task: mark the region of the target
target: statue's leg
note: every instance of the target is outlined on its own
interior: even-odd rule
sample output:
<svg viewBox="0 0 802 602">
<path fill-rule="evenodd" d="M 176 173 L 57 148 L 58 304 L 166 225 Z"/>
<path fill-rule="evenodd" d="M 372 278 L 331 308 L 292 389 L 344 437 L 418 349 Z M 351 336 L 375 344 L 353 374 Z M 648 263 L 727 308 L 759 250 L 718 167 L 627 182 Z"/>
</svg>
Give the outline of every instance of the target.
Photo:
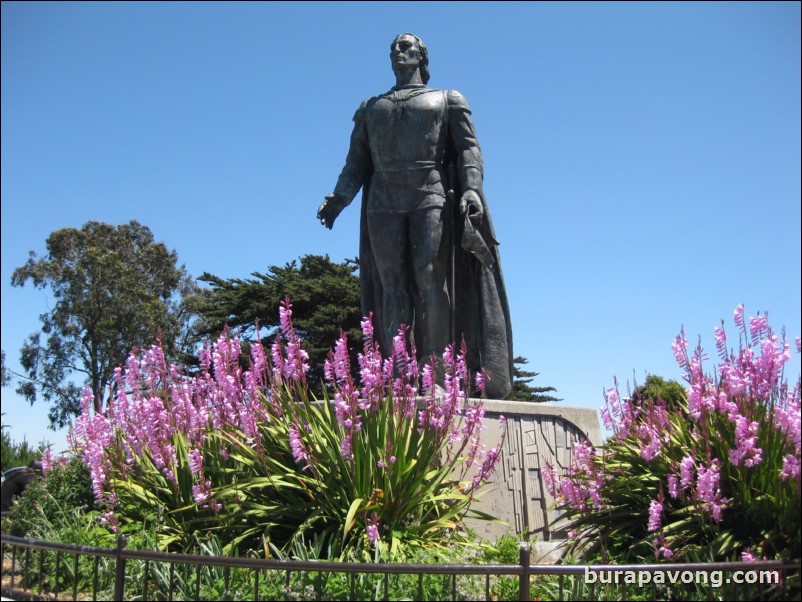
<svg viewBox="0 0 802 602">
<path fill-rule="evenodd" d="M 402 325 L 413 326 L 413 306 L 411 290 L 409 246 L 409 224 L 406 216 L 402 214 L 377 213 L 368 212 L 368 227 L 375 264 L 381 279 L 383 290 L 382 309 L 384 323 L 380 325 L 383 335 L 382 351 L 386 356 L 392 352 L 389 346 Z"/>
<path fill-rule="evenodd" d="M 434 354 L 440 358 L 444 349 L 450 342 L 450 304 L 447 288 L 447 268 L 449 256 L 448 228 L 445 222 L 446 210 L 442 207 L 433 207 L 413 212 L 410 217 L 411 256 L 417 293 L 414 304 L 416 317 L 415 337 L 419 358 L 425 361 Z"/>
</svg>

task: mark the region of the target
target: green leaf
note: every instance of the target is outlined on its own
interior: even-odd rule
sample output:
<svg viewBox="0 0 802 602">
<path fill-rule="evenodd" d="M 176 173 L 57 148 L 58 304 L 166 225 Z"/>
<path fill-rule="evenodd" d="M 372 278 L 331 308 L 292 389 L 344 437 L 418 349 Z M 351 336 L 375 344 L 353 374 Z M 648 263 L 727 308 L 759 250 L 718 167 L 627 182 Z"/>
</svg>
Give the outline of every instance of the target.
<svg viewBox="0 0 802 602">
<path fill-rule="evenodd" d="M 342 540 L 342 547 L 345 547 L 346 536 L 353 526 L 355 522 L 355 516 L 362 503 L 362 498 L 355 498 L 351 504 L 346 516 L 344 524 Z"/>
</svg>

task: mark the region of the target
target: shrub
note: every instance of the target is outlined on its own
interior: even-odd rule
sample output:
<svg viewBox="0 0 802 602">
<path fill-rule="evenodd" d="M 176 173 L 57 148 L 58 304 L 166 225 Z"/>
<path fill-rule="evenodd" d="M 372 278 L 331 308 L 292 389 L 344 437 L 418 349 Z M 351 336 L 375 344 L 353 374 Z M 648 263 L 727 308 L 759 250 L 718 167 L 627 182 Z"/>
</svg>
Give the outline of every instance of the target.
<svg viewBox="0 0 802 602">
<path fill-rule="evenodd" d="M 633 562 L 666 559 L 674 561 L 710 561 L 800 558 L 800 383 L 789 389 L 782 369 L 791 356 L 785 336 L 779 338 L 761 314 L 746 323 L 741 305 L 734 311 L 739 343 L 736 350 L 729 349 L 724 325 L 715 329 L 719 359 L 716 375 L 704 374 L 705 354 L 700 344 L 689 356 L 684 332 L 678 335 L 672 348 L 688 384 L 685 397 L 670 403 L 650 397 L 622 399 L 617 387 L 608 391 L 602 418 L 614 433 L 604 446 L 594 451 L 588 443 L 575 447 L 573 465 L 564 476 L 551 471 L 547 484 L 557 499 L 573 540 L 573 549 L 590 559 L 600 554 L 604 561 Z"/>
<path fill-rule="evenodd" d="M 111 528 L 131 528 L 144 522 L 156 526 L 162 548 L 187 549 L 198 536 L 217 536 L 227 554 L 257 549 L 267 553 L 314 541 L 332 558 L 398 558 L 421 548 L 439 548 L 450 542 L 469 544 L 461 523 L 480 487 L 496 467 L 502 445 L 485 451 L 479 437 L 484 410 L 481 402 L 469 399 L 471 379 L 464 362 L 465 350 L 446 349 L 441 364 L 425 367 L 422 376 L 400 330 L 390 358 L 381 358 L 369 318 L 363 322 L 364 350 L 360 357 L 360 385 L 352 377 L 345 336 L 338 341 L 324 369 L 334 397 L 317 402 L 308 391 L 306 356 L 291 324 L 291 308 L 288 301 L 281 308 L 282 335 L 272 344 L 269 359 L 260 343 L 251 346 L 252 367 L 244 371 L 239 367 L 240 341 L 226 333 L 200 353 L 201 375 L 190 378 L 166 363 L 160 346 L 155 345 L 116 371 L 114 398 L 103 415 L 91 411 L 92 392 L 87 391 L 82 413 L 77 420 L 73 444 L 90 469 L 95 496 L 109 506 L 104 519 Z M 438 370 L 444 375 L 444 392 L 438 396 L 435 378 Z M 422 379 L 423 397 L 419 399 L 418 378 Z"/>
<path fill-rule="evenodd" d="M 45 474 L 32 480 L 11 508 L 9 516 L 9 531 L 11 535 L 45 539 L 52 538 L 56 530 L 53 525 L 75 525 L 75 514 L 92 509 L 95 505 L 89 473 L 85 464 L 78 457 L 46 465 Z M 66 541 L 60 536 L 56 541 L 67 543 L 88 543 L 85 541 Z"/>
<path fill-rule="evenodd" d="M 17 467 L 26 466 L 32 461 L 41 458 L 44 450 L 44 444 L 40 443 L 36 448 L 32 447 L 25 438 L 20 442 L 13 441 L 8 431 L 9 425 L 3 424 L 0 428 L 0 461 L 2 472 Z"/>
</svg>

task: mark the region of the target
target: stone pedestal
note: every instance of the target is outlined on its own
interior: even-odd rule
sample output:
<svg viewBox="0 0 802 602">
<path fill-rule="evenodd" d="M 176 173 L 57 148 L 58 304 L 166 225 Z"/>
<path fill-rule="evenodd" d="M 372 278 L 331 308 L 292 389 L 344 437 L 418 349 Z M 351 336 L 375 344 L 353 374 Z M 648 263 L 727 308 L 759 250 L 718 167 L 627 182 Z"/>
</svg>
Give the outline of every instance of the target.
<svg viewBox="0 0 802 602">
<path fill-rule="evenodd" d="M 469 520 L 468 524 L 483 539 L 493 541 L 507 533 L 518 536 L 534 535 L 539 542 L 546 542 L 563 539 L 565 535 L 555 523 L 554 500 L 544 486 L 543 474 L 551 464 L 560 474 L 570 463 L 572 445 L 587 438 L 594 446 L 602 443 L 601 431 L 596 410 L 562 406 L 557 404 L 485 400 L 485 429 L 482 434 L 482 440 L 489 448 L 497 445 L 501 435 L 499 417 L 503 415 L 507 420 L 507 436 L 502 459 L 492 480 L 481 489 L 481 495 L 471 508 L 493 515 L 508 524 L 479 520 Z"/>
</svg>

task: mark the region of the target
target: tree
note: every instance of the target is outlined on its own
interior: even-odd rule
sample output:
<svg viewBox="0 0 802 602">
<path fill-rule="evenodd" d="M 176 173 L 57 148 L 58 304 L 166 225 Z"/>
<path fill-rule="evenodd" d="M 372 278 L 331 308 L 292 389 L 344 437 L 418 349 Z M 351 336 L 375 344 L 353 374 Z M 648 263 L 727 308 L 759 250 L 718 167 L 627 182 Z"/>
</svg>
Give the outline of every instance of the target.
<svg viewBox="0 0 802 602">
<path fill-rule="evenodd" d="M 1 359 L 0 384 L 0 386 L 6 387 L 10 383 L 11 379 L 11 372 L 6 368 L 5 361 L 5 351 L 0 349 Z"/>
<path fill-rule="evenodd" d="M 685 389 L 682 384 L 675 380 L 668 380 L 656 375 L 647 375 L 645 384 L 640 386 L 636 386 L 632 396 L 633 401 L 638 405 L 642 405 L 648 401 L 651 402 L 662 401 L 666 403 L 667 407 L 672 408 L 682 407 L 686 397 Z"/>
<path fill-rule="evenodd" d="M 300 265 L 294 260 L 281 267 L 273 265 L 264 273 L 254 272 L 251 279 L 223 279 L 207 273 L 202 274 L 198 280 L 211 286 L 199 308 L 206 321 L 206 333 L 214 337 L 228 327 L 238 330 L 242 339 L 256 340 L 257 322 L 265 344 L 277 333 L 280 326 L 278 309 L 281 301 L 288 296 L 292 303 L 293 323 L 313 366 L 309 381 L 315 386 L 322 380 L 322 367 L 330 349 L 343 331 L 348 335 L 349 345 L 354 354 L 361 348 L 361 329 L 360 283 L 355 262 L 334 263 L 328 256 L 307 255 L 300 257 Z"/>
<path fill-rule="evenodd" d="M 80 391 L 74 380 L 84 375 L 84 383 L 93 391 L 95 411 L 102 411 L 106 389 L 113 385 L 114 368 L 123 365 L 132 348 L 148 346 L 159 338 L 169 353 L 174 353 L 181 334 L 189 329 L 191 321 L 182 297 L 192 291 L 194 285 L 183 266 L 177 267 L 177 255 L 163 244 L 155 242 L 149 229 L 134 220 L 118 227 L 90 220 L 81 229 L 65 228 L 52 232 L 46 242 L 47 256 L 39 259 L 33 250 L 27 262 L 12 273 L 12 286 L 22 286 L 30 280 L 36 288 L 51 289 L 55 302 L 53 308 L 40 316 L 41 332 L 33 333 L 21 349 L 21 363 L 28 377 L 16 390 L 33 404 L 39 395 L 50 404 L 49 416 L 52 428 L 64 427 L 80 410 Z"/>
<path fill-rule="evenodd" d="M 540 373 L 524 371 L 519 367 L 528 363 L 527 359 L 518 355 L 514 360 L 514 372 L 513 389 L 506 399 L 513 401 L 545 402 L 554 401 L 561 401 L 561 399 L 545 394 L 551 391 L 556 391 L 555 387 L 533 387 L 529 385 L 533 378 L 539 375 Z"/>
</svg>

